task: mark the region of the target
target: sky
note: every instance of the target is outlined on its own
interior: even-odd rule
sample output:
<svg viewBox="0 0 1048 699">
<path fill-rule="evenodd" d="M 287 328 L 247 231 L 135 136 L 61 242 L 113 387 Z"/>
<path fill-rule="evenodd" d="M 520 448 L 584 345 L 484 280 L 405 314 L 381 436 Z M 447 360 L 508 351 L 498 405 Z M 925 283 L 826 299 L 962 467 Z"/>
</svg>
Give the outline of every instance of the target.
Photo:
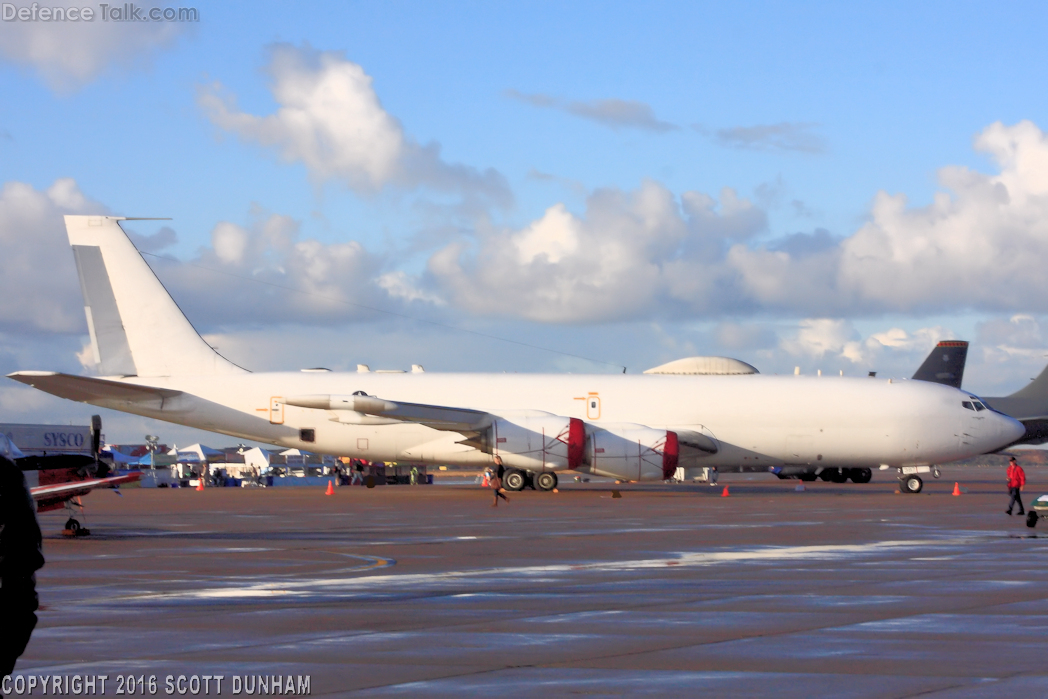
<svg viewBox="0 0 1048 699">
<path fill-rule="evenodd" d="M 136 6 L 195 10 L 198 21 L 117 21 L 79 0 L 94 11 L 93 21 L 0 20 L 0 371 L 51 370 L 94 375 L 82 300 L 61 216 L 85 212 L 172 220 L 124 224 L 141 251 L 200 333 L 232 361 L 254 370 L 324 367 L 529 372 L 638 372 L 676 358 L 698 355 L 735 356 L 766 372 L 909 377 L 939 339 L 971 340 L 964 388 L 986 396 L 1011 394 L 1048 363 L 1048 96 L 1041 87 L 1048 48 L 1041 35 L 1048 8 L 1035 2 L 816 3 L 582 2 L 185 3 Z M 0 422 L 83 423 L 101 411 L 110 442 L 141 442 L 148 432 L 169 443 L 231 444 L 236 440 L 56 399 L 2 378 Z"/>
</svg>

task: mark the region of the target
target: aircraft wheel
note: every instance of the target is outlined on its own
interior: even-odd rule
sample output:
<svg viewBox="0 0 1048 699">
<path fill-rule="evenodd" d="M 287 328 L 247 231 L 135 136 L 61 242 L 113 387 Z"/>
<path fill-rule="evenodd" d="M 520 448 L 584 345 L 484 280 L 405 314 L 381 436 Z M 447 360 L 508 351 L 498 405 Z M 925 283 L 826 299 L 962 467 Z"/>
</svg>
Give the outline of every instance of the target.
<svg viewBox="0 0 1048 699">
<path fill-rule="evenodd" d="M 833 469 L 833 473 L 831 473 L 830 480 L 833 482 L 838 484 L 847 482 L 849 475 L 850 469 Z"/>
<path fill-rule="evenodd" d="M 534 481 L 535 485 L 539 490 L 546 491 L 550 491 L 557 487 L 558 481 L 556 473 L 544 472 L 534 476 Z"/>
<path fill-rule="evenodd" d="M 1036 525 L 1039 518 L 1039 514 L 1035 511 L 1032 510 L 1027 513 L 1026 521 L 1026 525 L 1030 528 L 1034 528 Z"/>
<path fill-rule="evenodd" d="M 521 491 L 525 486 L 526 482 L 526 478 L 524 473 L 516 469 L 510 469 L 505 473 L 503 481 L 503 487 L 511 491 Z"/>
<path fill-rule="evenodd" d="M 860 484 L 869 483 L 872 479 L 872 470 L 868 468 L 857 468 L 851 470 L 850 476 L 853 483 Z"/>
<path fill-rule="evenodd" d="M 65 524 L 64 528 L 70 531 L 75 535 L 78 533 L 81 528 L 81 526 L 79 522 L 73 518 L 69 518 Z"/>
<path fill-rule="evenodd" d="M 923 487 L 923 481 L 919 476 L 911 475 L 902 479 L 902 490 L 908 493 L 915 494 L 920 493 Z"/>
</svg>

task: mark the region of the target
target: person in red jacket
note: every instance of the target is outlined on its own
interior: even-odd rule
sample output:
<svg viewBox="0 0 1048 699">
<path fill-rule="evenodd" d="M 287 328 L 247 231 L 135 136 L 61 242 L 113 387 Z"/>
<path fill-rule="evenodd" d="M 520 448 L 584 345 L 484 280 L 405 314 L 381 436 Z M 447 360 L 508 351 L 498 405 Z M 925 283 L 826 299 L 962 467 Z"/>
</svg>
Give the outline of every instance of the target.
<svg viewBox="0 0 1048 699">
<path fill-rule="evenodd" d="M 1011 456 L 1006 474 L 1009 491 L 1011 498 L 1006 514 L 1011 515 L 1014 504 L 1018 504 L 1019 510 L 1018 515 L 1024 515 L 1025 511 L 1020 494 L 1025 485 L 1026 479 L 1024 470 L 1018 464 L 1015 458 Z"/>
</svg>

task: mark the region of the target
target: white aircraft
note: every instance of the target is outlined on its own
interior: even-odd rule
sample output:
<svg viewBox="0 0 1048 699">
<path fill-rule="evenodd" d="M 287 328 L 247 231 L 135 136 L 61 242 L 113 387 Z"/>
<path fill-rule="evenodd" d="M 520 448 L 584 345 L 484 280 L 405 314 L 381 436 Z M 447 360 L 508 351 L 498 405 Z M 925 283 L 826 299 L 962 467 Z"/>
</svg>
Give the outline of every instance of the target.
<svg viewBox="0 0 1048 699">
<path fill-rule="evenodd" d="M 18 371 L 9 377 L 57 396 L 184 425 L 278 445 L 371 460 L 488 466 L 497 453 L 508 467 L 507 486 L 520 489 L 531 474 L 538 489 L 553 489 L 559 473 L 571 471 L 633 481 L 668 479 L 678 467 L 815 465 L 845 469 L 898 468 L 905 491 L 919 493 L 928 466 L 998 450 L 1024 435 L 1022 424 L 993 410 L 971 411 L 963 403 L 978 399 L 952 387 L 918 381 L 834 377 L 764 376 L 742 362 L 720 358 L 694 358 L 673 362 L 640 375 L 433 374 L 418 370 L 408 373 L 304 371 L 252 373 L 223 358 L 199 336 L 118 224 L 122 217 L 66 216 L 66 226 L 80 276 L 92 346 L 104 377 L 97 378 L 42 371 Z"/>
</svg>

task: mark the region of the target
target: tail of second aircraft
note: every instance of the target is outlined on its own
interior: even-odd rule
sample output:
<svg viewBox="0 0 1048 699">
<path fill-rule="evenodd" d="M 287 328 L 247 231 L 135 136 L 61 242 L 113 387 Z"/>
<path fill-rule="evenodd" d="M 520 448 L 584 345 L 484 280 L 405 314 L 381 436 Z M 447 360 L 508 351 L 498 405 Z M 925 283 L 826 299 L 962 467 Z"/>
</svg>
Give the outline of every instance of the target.
<svg viewBox="0 0 1048 699">
<path fill-rule="evenodd" d="M 78 269 L 92 347 L 103 375 L 143 376 L 202 375 L 238 373 L 245 371 L 221 356 L 201 338 L 119 225 L 123 217 L 91 216 L 65 216 L 65 224 Z"/>
<path fill-rule="evenodd" d="M 914 375 L 913 379 L 948 385 L 959 389 L 962 383 L 969 343 L 965 341 L 947 340 L 938 343 Z"/>
</svg>

